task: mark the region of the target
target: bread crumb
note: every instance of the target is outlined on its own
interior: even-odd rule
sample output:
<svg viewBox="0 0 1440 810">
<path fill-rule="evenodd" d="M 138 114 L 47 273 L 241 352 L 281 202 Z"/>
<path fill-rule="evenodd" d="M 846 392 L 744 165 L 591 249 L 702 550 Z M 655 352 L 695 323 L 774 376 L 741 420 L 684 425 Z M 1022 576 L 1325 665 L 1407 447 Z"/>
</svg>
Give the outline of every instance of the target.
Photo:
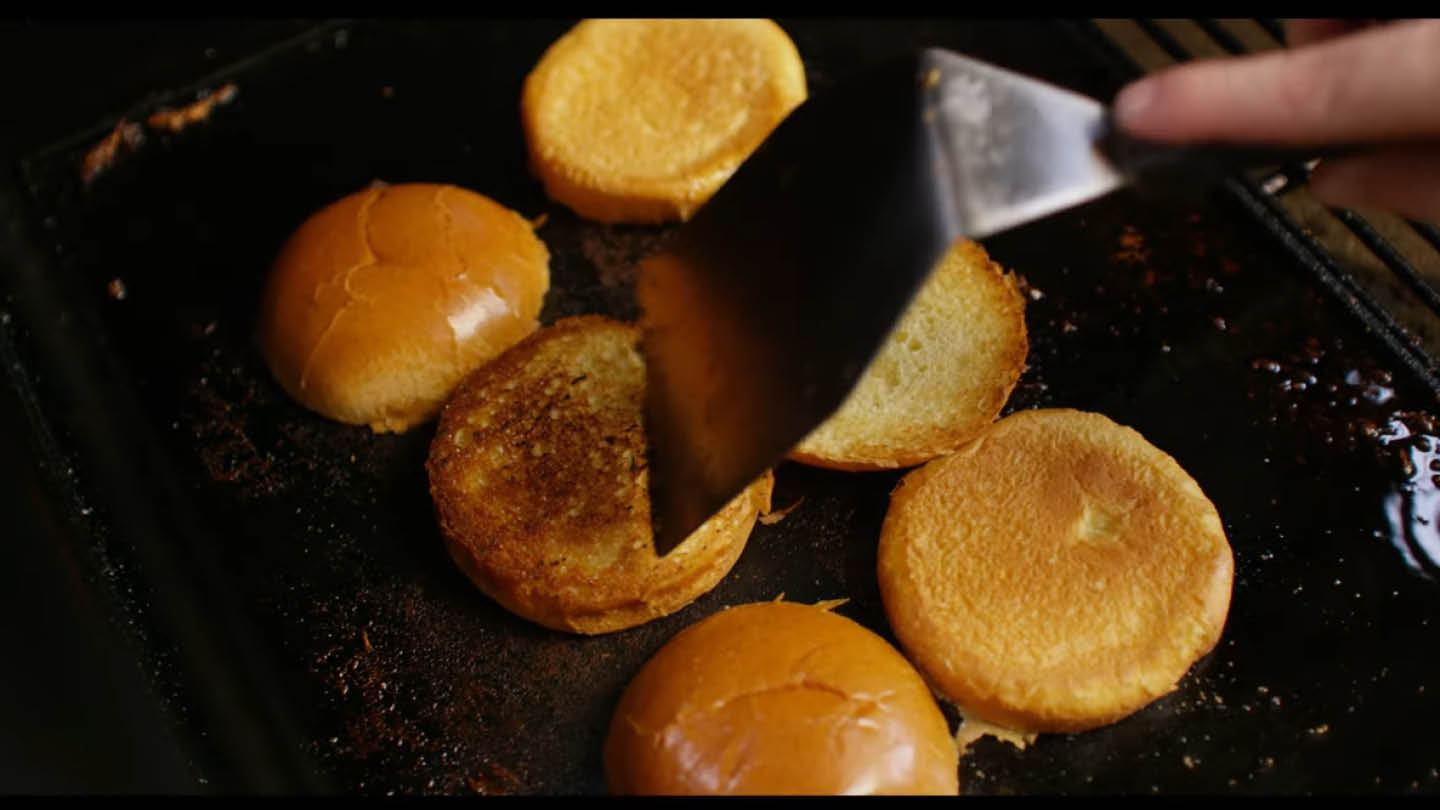
<svg viewBox="0 0 1440 810">
<path fill-rule="evenodd" d="M 1023 752 L 1038 737 L 1037 733 L 1021 732 L 969 717 L 965 712 L 957 708 L 962 721 L 954 737 L 962 758 L 967 754 L 970 746 L 984 736 L 990 736 L 1010 744 Z"/>
<path fill-rule="evenodd" d="M 110 133 L 87 152 L 82 161 L 81 168 L 82 181 L 88 184 L 98 175 L 113 165 L 121 150 L 133 151 L 143 142 L 143 132 L 141 126 L 122 118 Z"/>
<path fill-rule="evenodd" d="M 758 521 L 764 525 L 774 525 L 782 520 L 806 499 L 802 495 L 798 500 L 783 509 L 775 510 L 758 517 Z"/>
<path fill-rule="evenodd" d="M 1149 260 L 1151 253 L 1144 236 L 1136 227 L 1127 225 L 1123 229 L 1117 240 L 1119 248 L 1114 252 L 1113 257 L 1116 261 L 1131 265 L 1138 265 L 1143 264 Z"/>
<path fill-rule="evenodd" d="M 152 128 L 177 133 L 193 124 L 207 121 L 215 106 L 230 103 L 238 93 L 238 86 L 233 83 L 228 83 L 220 88 L 203 96 L 196 101 L 179 108 L 164 108 L 153 113 L 147 118 L 147 124 Z"/>
</svg>

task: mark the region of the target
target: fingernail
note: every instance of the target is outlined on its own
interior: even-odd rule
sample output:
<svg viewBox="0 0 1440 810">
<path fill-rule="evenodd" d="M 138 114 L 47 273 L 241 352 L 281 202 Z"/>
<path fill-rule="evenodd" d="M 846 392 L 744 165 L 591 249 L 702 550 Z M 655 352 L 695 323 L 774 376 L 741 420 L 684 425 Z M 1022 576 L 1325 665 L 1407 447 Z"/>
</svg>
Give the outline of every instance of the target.
<svg viewBox="0 0 1440 810">
<path fill-rule="evenodd" d="M 1114 103 L 1114 114 L 1121 127 L 1130 128 L 1138 120 L 1142 118 L 1146 110 L 1151 107 L 1156 95 L 1156 82 L 1151 79 L 1143 79 L 1127 86 L 1119 93 Z"/>
</svg>

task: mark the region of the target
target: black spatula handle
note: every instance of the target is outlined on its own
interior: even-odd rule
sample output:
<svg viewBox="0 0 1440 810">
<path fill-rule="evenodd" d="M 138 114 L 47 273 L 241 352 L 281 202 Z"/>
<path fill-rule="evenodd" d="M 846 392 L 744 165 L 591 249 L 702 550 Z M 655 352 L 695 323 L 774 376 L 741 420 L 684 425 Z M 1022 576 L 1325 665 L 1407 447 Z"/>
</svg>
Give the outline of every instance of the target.
<svg viewBox="0 0 1440 810">
<path fill-rule="evenodd" d="M 1163 186 L 1172 190 L 1179 186 L 1207 188 L 1236 173 L 1251 169 L 1300 165 L 1316 159 L 1331 159 L 1355 153 L 1358 149 L 1351 147 L 1333 147 L 1302 149 L 1266 146 L 1210 143 L 1180 145 L 1159 143 L 1138 138 L 1122 132 L 1107 116 L 1098 144 L 1114 166 L 1140 188 Z"/>
</svg>

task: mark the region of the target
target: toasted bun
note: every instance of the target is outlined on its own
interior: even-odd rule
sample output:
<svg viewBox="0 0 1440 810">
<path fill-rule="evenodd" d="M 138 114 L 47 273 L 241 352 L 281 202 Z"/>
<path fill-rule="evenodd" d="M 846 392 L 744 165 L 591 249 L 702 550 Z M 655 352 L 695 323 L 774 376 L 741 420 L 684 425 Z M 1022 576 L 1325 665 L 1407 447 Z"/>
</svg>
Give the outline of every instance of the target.
<svg viewBox="0 0 1440 810">
<path fill-rule="evenodd" d="M 807 95 L 803 65 L 794 44 L 779 26 L 768 20 L 629 19 L 584 21 L 553 43 L 523 84 L 521 112 L 531 163 L 550 196 L 586 219 L 609 223 L 658 223 L 688 219 Z"/>
<path fill-rule="evenodd" d="M 662 559 L 653 549 L 645 435 L 642 424 L 645 375 L 637 327 L 593 315 L 562 320 L 537 332 L 464 380 L 444 409 L 428 460 L 432 496 L 450 555 L 480 589 L 510 611 L 553 629 L 592 634 L 622 630 L 677 611 L 716 585 L 738 559 L 759 513 L 769 510 L 773 479 L 768 472 Z"/>
<path fill-rule="evenodd" d="M 957 794 L 959 754 L 946 722 L 926 684 L 912 666 L 882 638 L 849 619 L 815 606 L 771 601 L 741 606 L 718 613 L 682 631 L 650 659 L 628 686 L 614 714 L 603 754 L 610 791 L 621 794 Z"/>
<path fill-rule="evenodd" d="M 304 406 L 339 422 L 370 425 L 376 432 L 403 431 L 434 416 L 460 378 L 536 328 L 536 319 L 549 283 L 548 252 L 525 219 L 480 194 L 448 185 L 407 184 L 375 187 L 342 198 L 308 218 L 288 240 L 275 262 L 262 297 L 259 328 L 260 345 L 271 371 L 287 392 Z"/>
<path fill-rule="evenodd" d="M 1023 299 L 1014 281 L 977 243 L 961 240 L 948 251 L 843 406 L 790 453 L 792 459 L 811 465 L 848 470 L 874 470 L 914 466 L 954 450 L 996 419 L 1023 371 L 1028 350 Z"/>
<path fill-rule="evenodd" d="M 935 686 L 972 718 L 1025 732 L 1078 732 L 1117 721 L 1172 690 L 1191 665 L 1215 646 L 1227 620 L 1234 561 L 1216 509 L 1178 463 L 1133 431 L 1097 414 L 1066 410 L 1020 411 L 990 426 L 959 451 L 910 473 L 895 490 L 882 530 L 878 559 L 879 585 L 890 622 L 904 649 Z"/>
</svg>

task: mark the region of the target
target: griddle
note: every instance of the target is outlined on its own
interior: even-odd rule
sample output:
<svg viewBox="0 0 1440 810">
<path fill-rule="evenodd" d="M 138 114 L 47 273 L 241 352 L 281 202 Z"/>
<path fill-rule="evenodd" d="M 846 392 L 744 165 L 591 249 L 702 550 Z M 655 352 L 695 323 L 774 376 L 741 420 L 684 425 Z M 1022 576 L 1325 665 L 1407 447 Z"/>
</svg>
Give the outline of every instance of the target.
<svg viewBox="0 0 1440 810">
<path fill-rule="evenodd" d="M 253 333 L 259 287 L 269 262 L 291 230 L 315 209 L 374 180 L 455 182 L 544 221 L 553 279 L 541 321 L 594 312 L 632 319 L 635 262 L 665 243 L 671 229 L 588 224 L 548 200 L 526 169 L 516 106 L 524 73 L 571 21 L 327 23 L 120 113 L 133 119 L 233 81 L 240 92 L 202 125 L 148 140 L 86 186 L 76 170 L 84 153 L 116 124 L 117 115 L 19 161 L 19 193 L 0 196 L 5 223 L 0 349 L 17 423 L 43 475 L 43 506 L 74 574 L 75 594 L 109 619 L 184 752 L 184 788 L 202 792 L 401 794 L 586 794 L 604 792 L 600 746 L 618 694 L 647 657 L 680 629 L 728 605 L 768 599 L 850 599 L 839 611 L 890 638 L 873 572 L 879 527 L 898 473 L 837 473 L 788 464 L 777 469 L 776 506 L 804 501 L 778 524 L 757 527 L 741 560 L 719 586 L 677 614 L 629 631 L 589 639 L 549 631 L 509 615 L 474 589 L 443 552 L 422 467 L 433 424 L 396 437 L 331 423 L 293 404 L 264 370 Z M 1428 732 L 1440 719 L 1432 623 L 1437 617 L 1439 412 L 1433 380 L 1314 258 L 1271 212 L 1239 186 L 1180 207 L 1124 193 L 987 241 L 992 256 L 1025 279 L 1030 363 L 1005 410 L 1063 406 L 1098 411 L 1135 428 L 1184 465 L 1218 506 L 1237 559 L 1233 603 L 1222 642 L 1167 696 L 1121 723 L 1084 734 L 1042 736 L 1026 751 L 986 738 L 962 761 L 962 791 L 973 794 L 1438 792 L 1440 755 Z M 949 20 L 780 20 L 804 56 L 812 89 L 908 48 L 937 44 L 1104 99 L 1129 75 L 1087 24 Z"/>
</svg>

